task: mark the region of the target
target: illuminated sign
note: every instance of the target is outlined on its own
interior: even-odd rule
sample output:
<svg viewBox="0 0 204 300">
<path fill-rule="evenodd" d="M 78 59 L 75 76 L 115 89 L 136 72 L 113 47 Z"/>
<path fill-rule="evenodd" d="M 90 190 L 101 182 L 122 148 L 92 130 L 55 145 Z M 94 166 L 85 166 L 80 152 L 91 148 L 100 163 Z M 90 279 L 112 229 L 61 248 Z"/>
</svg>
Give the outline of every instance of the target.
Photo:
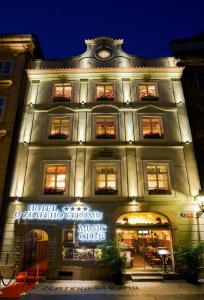
<svg viewBox="0 0 204 300">
<path fill-rule="evenodd" d="M 102 224 L 78 224 L 78 237 L 79 241 L 84 242 L 101 242 L 105 240 L 106 240 L 107 226 L 108 225 Z"/>
<path fill-rule="evenodd" d="M 138 230 L 138 234 L 143 235 L 148 235 L 149 234 L 149 230 Z"/>
<path fill-rule="evenodd" d="M 98 221 L 102 220 L 103 216 L 103 213 L 99 211 L 92 211 L 89 207 L 85 206 L 73 206 L 67 205 L 63 206 L 58 205 L 46 204 L 39 205 L 29 204 L 26 211 L 16 211 L 15 214 L 15 219 L 30 220 L 71 220 L 75 221 L 79 220 L 84 221 L 88 220 L 91 221 Z"/>
</svg>

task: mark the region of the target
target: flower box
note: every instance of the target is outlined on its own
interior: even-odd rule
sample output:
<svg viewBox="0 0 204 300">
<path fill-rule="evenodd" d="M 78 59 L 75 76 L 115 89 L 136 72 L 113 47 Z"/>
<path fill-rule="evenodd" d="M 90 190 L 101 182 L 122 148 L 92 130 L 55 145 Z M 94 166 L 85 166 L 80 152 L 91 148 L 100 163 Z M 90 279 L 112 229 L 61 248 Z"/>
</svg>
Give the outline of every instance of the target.
<svg viewBox="0 0 204 300">
<path fill-rule="evenodd" d="M 97 96 L 97 101 L 113 101 L 114 99 L 114 97 L 110 96 L 104 96 L 106 95 L 98 97 Z"/>
<path fill-rule="evenodd" d="M 68 137 L 69 136 L 63 133 L 54 133 L 56 134 L 51 134 L 47 137 L 50 139 L 67 139 Z"/>
<path fill-rule="evenodd" d="M 71 100 L 71 98 L 64 96 L 54 96 L 53 99 L 54 102 L 70 102 Z"/>
<path fill-rule="evenodd" d="M 156 188 L 157 189 L 152 189 L 148 190 L 148 194 L 151 195 L 163 194 L 161 195 L 165 194 L 163 195 L 170 194 L 170 191 L 166 189 L 162 189 Z"/>
<path fill-rule="evenodd" d="M 152 139 L 163 139 L 164 138 L 164 134 L 163 133 L 159 134 L 161 133 L 146 133 L 148 134 L 143 134 L 143 138 Z"/>
<path fill-rule="evenodd" d="M 96 137 L 98 139 L 115 139 L 116 137 L 116 135 L 114 134 L 97 134 Z"/>
<path fill-rule="evenodd" d="M 45 188 L 44 190 L 44 194 L 49 195 L 63 195 L 64 194 L 64 190 L 63 189 L 51 188 Z"/>
<path fill-rule="evenodd" d="M 95 195 L 117 195 L 118 193 L 119 192 L 115 189 L 109 188 L 102 188 L 95 190 Z"/>
<path fill-rule="evenodd" d="M 157 101 L 158 100 L 158 96 L 148 95 L 141 97 L 141 101 Z"/>
</svg>

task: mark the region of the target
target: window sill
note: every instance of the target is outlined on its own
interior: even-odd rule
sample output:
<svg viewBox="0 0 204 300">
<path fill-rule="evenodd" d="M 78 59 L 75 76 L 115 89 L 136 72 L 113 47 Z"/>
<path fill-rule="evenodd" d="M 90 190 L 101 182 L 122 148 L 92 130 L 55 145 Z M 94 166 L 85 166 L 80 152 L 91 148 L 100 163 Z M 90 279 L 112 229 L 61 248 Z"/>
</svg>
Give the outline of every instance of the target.
<svg viewBox="0 0 204 300">
<path fill-rule="evenodd" d="M 110 189 L 106 189 L 105 188 L 101 189 L 95 190 L 95 195 L 118 195 L 118 190 Z"/>
</svg>

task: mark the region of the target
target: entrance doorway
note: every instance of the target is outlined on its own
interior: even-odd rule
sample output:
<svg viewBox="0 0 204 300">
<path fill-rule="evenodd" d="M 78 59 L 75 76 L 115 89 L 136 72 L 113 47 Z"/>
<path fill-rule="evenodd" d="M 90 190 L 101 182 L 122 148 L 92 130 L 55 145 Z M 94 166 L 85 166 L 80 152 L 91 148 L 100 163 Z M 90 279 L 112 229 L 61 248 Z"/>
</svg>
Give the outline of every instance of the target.
<svg viewBox="0 0 204 300">
<path fill-rule="evenodd" d="M 44 231 L 40 229 L 33 229 L 25 236 L 24 245 L 23 266 L 24 270 L 29 268 L 37 264 L 40 266 L 40 269 L 47 269 L 48 246 L 48 234 Z"/>
<path fill-rule="evenodd" d="M 122 215 L 117 221 L 117 226 L 116 235 L 119 241 L 119 245 L 121 254 L 127 256 L 127 267 L 135 271 L 160 271 L 165 267 L 172 271 L 172 252 L 173 254 L 171 228 L 169 220 L 164 216 L 158 213 L 150 212 L 133 212 Z M 165 262 L 166 266 L 163 266 Z M 166 253 L 164 257 L 164 253 Z"/>
</svg>

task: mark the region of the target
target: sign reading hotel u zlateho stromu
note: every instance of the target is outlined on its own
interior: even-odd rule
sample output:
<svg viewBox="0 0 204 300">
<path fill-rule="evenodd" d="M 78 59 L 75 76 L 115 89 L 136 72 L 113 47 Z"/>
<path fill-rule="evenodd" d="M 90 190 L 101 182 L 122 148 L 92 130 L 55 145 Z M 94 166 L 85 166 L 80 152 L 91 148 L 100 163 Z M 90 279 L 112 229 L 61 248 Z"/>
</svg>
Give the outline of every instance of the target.
<svg viewBox="0 0 204 300">
<path fill-rule="evenodd" d="M 33 204 L 29 204 L 26 210 L 22 211 L 23 212 L 17 211 L 15 213 L 15 219 L 30 220 L 71 220 L 75 221 L 79 220 L 86 221 L 98 221 L 102 220 L 103 216 L 103 213 L 99 211 L 95 211 L 86 206 L 73 206 L 67 205 L 63 206 L 57 205 L 48 204 L 50 205 L 44 204 L 37 205 Z"/>
<path fill-rule="evenodd" d="M 95 210 L 91 210 L 88 206 L 84 206 L 56 205 L 48 204 L 35 205 L 35 204 L 28 205 L 26 210 L 22 211 L 15 211 L 15 219 L 30 220 L 48 220 L 63 221 L 61 220 L 70 221 L 90 221 L 94 222 L 102 220 L 103 216 L 103 212 Z M 84 242 L 101 242 L 106 240 L 107 228 L 107 224 L 98 224 L 94 223 L 94 224 L 89 223 L 87 224 L 78 224 L 78 229 L 77 227 L 79 241 Z"/>
</svg>

